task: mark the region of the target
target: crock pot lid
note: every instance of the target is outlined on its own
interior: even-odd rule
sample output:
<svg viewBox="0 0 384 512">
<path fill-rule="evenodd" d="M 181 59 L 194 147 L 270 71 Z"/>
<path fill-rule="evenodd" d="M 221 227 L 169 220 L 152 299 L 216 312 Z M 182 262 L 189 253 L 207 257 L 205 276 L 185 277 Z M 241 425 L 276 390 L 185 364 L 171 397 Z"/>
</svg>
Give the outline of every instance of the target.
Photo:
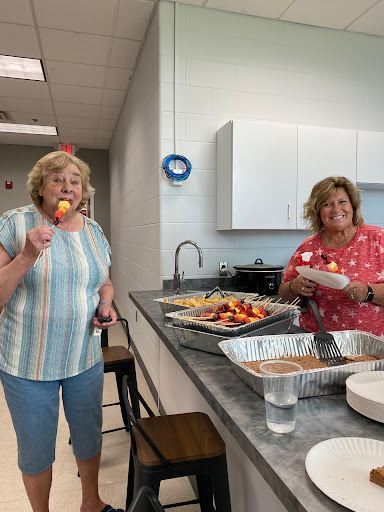
<svg viewBox="0 0 384 512">
<path fill-rule="evenodd" d="M 267 271 L 279 271 L 284 269 L 284 267 L 283 266 L 275 265 L 264 264 L 262 260 L 263 259 L 257 258 L 254 264 L 241 265 L 235 266 L 234 267 L 235 270 L 244 271 L 258 271 L 262 270 Z"/>
</svg>

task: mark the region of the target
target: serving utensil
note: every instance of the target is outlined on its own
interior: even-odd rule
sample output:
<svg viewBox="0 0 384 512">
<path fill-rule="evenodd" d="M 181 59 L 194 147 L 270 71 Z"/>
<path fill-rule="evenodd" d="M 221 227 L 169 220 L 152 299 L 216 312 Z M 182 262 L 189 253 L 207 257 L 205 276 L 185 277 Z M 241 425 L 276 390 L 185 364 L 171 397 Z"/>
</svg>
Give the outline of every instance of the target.
<svg viewBox="0 0 384 512">
<path fill-rule="evenodd" d="M 314 314 L 320 330 L 314 334 L 313 346 L 314 350 L 317 354 L 318 359 L 329 366 L 334 366 L 346 364 L 346 359 L 342 355 L 336 343 L 332 334 L 326 332 L 323 323 L 321 315 L 315 302 L 309 299 L 309 304 Z"/>
</svg>

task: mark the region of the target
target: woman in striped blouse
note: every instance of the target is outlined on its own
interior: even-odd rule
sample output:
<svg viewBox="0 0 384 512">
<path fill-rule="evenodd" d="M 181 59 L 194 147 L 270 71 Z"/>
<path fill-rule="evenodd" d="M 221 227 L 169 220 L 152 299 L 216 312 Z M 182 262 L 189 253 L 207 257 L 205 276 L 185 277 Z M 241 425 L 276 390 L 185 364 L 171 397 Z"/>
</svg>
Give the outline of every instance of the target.
<svg viewBox="0 0 384 512">
<path fill-rule="evenodd" d="M 114 292 L 109 276 L 110 258 L 110 247 L 99 225 L 80 212 L 94 191 L 89 181 L 90 168 L 77 157 L 61 152 L 52 152 L 40 159 L 29 174 L 28 188 L 33 204 L 8 211 L 0 217 L 0 306 L 4 306 L 0 316 L 0 376 L 15 429 L 18 443 L 18 460 L 27 494 L 34 512 L 48 512 L 59 410 L 59 392 L 61 387 L 65 414 L 69 425 L 73 449 L 81 478 L 83 495 L 80 512 L 111 512 L 116 511 L 100 499 L 98 492 L 98 476 L 102 437 L 101 431 L 102 421 L 103 364 L 99 330 L 116 324 L 116 314 L 111 306 Z M 53 224 L 59 201 L 67 200 L 72 203 L 58 225 Z M 95 314 L 97 306 L 99 318 L 111 318 L 110 323 L 100 323 Z"/>
</svg>

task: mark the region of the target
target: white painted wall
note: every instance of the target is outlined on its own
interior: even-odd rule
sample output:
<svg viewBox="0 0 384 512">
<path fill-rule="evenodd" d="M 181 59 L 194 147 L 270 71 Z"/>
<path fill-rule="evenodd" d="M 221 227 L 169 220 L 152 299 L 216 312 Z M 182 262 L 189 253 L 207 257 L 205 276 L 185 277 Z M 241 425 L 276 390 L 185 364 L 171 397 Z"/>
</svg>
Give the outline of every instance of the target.
<svg viewBox="0 0 384 512">
<path fill-rule="evenodd" d="M 112 278 L 116 291 L 115 299 L 122 315 L 128 316 L 128 290 L 148 289 L 161 287 L 160 268 L 160 206 L 159 183 L 159 141 L 160 137 L 159 116 L 159 12 L 156 11 L 146 38 L 139 61 L 122 110 L 110 149 L 111 205 Z"/>
<path fill-rule="evenodd" d="M 204 267 L 199 269 L 196 249 L 186 246 L 180 253 L 180 271 L 185 271 L 186 277 L 218 276 L 218 261 L 228 261 L 230 266 L 249 263 L 259 256 L 267 263 L 285 265 L 297 246 L 308 234 L 304 231 L 216 231 L 216 130 L 231 119 L 257 119 L 344 128 L 384 131 L 382 84 L 384 80 L 384 70 L 380 64 L 384 51 L 384 39 L 376 37 L 259 18 L 160 1 L 150 27 L 115 134 L 110 151 L 111 186 L 111 212 L 114 282 L 117 289 L 117 303 L 123 313 L 128 307 L 127 296 L 129 290 L 160 288 L 164 278 L 171 278 L 174 271 L 174 253 L 178 244 L 185 239 L 195 240 L 203 249 Z M 161 168 L 163 158 L 173 152 L 183 154 L 191 160 L 193 167 L 190 177 L 179 187 L 172 186 Z M 384 222 L 377 214 L 378 208 L 368 205 L 366 221 L 376 224 Z M 273 215 L 273 197 L 268 211 L 260 212 L 255 209 L 257 215 Z M 362 196 L 379 202 L 380 192 Z"/>
</svg>

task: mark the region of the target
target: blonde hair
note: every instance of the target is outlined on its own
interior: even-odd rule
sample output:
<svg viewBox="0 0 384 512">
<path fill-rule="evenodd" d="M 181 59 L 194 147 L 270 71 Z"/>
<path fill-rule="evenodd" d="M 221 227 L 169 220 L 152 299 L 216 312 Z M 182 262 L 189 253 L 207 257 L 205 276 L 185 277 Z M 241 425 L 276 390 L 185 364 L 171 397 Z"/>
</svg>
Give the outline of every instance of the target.
<svg viewBox="0 0 384 512">
<path fill-rule="evenodd" d="M 41 206 L 42 202 L 42 197 L 40 192 L 44 187 L 46 178 L 49 173 L 60 171 L 72 163 L 77 166 L 80 172 L 82 183 L 82 198 L 76 210 L 81 210 L 87 203 L 89 199 L 94 193 L 95 189 L 91 186 L 89 176 L 91 171 L 88 165 L 80 159 L 73 155 L 60 151 L 56 151 L 48 154 L 38 160 L 28 175 L 27 187 L 33 202 L 37 206 Z"/>
<path fill-rule="evenodd" d="M 344 177 L 340 176 L 330 176 L 316 183 L 312 189 L 308 201 L 304 205 L 304 209 L 303 218 L 307 223 L 312 232 L 316 234 L 320 233 L 324 228 L 320 216 L 320 209 L 329 197 L 340 189 L 344 189 L 350 199 L 353 209 L 353 224 L 358 225 L 363 224 L 364 220 L 361 213 L 361 199 L 360 192 L 356 186 L 351 181 Z"/>
</svg>

